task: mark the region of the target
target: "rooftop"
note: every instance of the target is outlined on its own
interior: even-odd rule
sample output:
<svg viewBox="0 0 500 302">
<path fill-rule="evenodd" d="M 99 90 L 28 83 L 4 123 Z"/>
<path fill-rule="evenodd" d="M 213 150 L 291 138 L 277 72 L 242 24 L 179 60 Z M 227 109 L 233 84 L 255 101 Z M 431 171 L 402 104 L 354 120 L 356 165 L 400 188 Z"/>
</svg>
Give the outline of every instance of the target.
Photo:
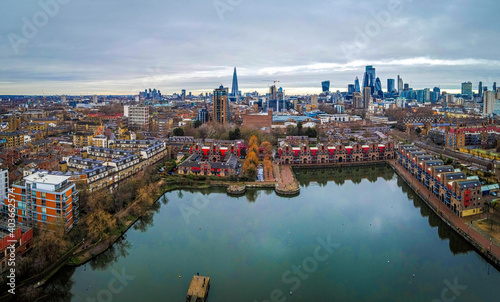
<svg viewBox="0 0 500 302">
<path fill-rule="evenodd" d="M 66 181 L 70 178 L 69 176 L 51 175 L 46 173 L 40 172 L 38 172 L 24 177 L 24 180 L 27 181 L 38 183 L 44 183 L 49 184 L 58 185 L 65 181 Z"/>
</svg>

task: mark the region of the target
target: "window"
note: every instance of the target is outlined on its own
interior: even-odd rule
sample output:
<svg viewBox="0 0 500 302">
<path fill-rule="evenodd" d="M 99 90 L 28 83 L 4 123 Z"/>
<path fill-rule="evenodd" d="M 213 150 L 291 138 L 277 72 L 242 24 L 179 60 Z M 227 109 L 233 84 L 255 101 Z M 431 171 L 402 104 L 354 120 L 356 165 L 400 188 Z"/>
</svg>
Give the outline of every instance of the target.
<svg viewBox="0 0 500 302">
<path fill-rule="evenodd" d="M 45 192 L 41 192 L 41 196 L 42 198 L 46 198 L 46 193 Z"/>
<path fill-rule="evenodd" d="M 42 221 L 44 221 L 44 223 L 47 219 L 47 217 L 44 213 L 44 215 L 42 215 Z"/>
<path fill-rule="evenodd" d="M 56 195 L 56 201 L 60 201 L 61 197 L 60 195 Z"/>
<path fill-rule="evenodd" d="M 42 207 L 42 213 L 45 214 L 46 214 L 46 207 Z"/>
</svg>

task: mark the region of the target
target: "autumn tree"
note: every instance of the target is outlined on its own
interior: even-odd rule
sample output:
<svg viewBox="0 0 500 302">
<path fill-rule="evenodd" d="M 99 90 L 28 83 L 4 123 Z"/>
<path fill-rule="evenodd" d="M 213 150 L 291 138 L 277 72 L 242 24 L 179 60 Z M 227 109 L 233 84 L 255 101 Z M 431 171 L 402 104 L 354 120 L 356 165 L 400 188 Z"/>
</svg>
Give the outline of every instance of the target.
<svg viewBox="0 0 500 302">
<path fill-rule="evenodd" d="M 272 160 L 273 147 L 272 146 L 268 141 L 261 142 L 260 149 L 262 149 L 264 153 L 264 158 L 266 158 Z"/>
<path fill-rule="evenodd" d="M 116 220 L 113 216 L 102 209 L 98 209 L 93 211 L 86 217 L 85 222 L 87 229 L 89 237 L 95 240 L 99 240 L 107 237 L 109 231 L 113 229 L 116 225 Z"/>
</svg>

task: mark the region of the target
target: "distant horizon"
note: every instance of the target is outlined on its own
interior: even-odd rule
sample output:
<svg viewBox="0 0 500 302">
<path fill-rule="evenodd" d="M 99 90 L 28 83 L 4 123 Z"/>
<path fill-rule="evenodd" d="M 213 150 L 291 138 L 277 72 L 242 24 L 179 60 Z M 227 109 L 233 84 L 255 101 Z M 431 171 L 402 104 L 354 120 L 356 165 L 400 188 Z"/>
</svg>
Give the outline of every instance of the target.
<svg viewBox="0 0 500 302">
<path fill-rule="evenodd" d="M 335 90 L 345 91 L 357 76 L 362 81 L 365 66 L 373 65 L 385 91 L 388 78 L 396 80 L 398 75 L 415 90 L 439 86 L 442 90 L 459 91 L 462 82 L 471 81 L 476 92 L 479 81 L 491 89 L 493 81 L 500 82 L 500 60 L 494 51 L 500 44 L 496 38 L 500 22 L 496 15 L 500 4 L 492 0 L 456 2 L 423 0 L 361 0 L 354 2 L 346 0 L 313 0 L 305 2 L 296 0 L 252 1 L 219 0 L 213 1 L 171 1 L 149 0 L 145 3 L 129 0 L 71 1 L 65 0 L 4 1 L 0 15 L 0 95 L 135 95 L 147 88 L 156 88 L 168 94 L 179 93 L 183 88 L 194 93 L 210 92 L 221 84 L 231 89 L 233 67 L 237 67 L 240 91 L 256 91 L 263 94 L 272 81 L 278 80 L 288 95 L 316 94 L 321 92 L 321 81 L 330 80 Z"/>
</svg>

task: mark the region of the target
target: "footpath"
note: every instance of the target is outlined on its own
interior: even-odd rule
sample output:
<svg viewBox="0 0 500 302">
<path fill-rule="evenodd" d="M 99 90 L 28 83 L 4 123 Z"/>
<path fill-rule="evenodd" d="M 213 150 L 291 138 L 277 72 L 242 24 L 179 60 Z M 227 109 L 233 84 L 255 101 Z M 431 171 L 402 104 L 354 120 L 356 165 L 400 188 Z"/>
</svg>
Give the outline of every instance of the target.
<svg viewBox="0 0 500 302">
<path fill-rule="evenodd" d="M 447 207 L 423 184 L 414 178 L 414 176 L 403 167 L 399 165 L 395 159 L 388 162 L 391 166 L 406 182 L 429 206 L 441 219 L 451 227 L 465 239 L 471 243 L 475 248 L 498 267 L 500 267 L 500 247 L 496 245 L 493 241 L 483 236 L 475 228 L 471 228 L 467 223 L 470 219 L 458 217 L 452 210 Z"/>
</svg>

